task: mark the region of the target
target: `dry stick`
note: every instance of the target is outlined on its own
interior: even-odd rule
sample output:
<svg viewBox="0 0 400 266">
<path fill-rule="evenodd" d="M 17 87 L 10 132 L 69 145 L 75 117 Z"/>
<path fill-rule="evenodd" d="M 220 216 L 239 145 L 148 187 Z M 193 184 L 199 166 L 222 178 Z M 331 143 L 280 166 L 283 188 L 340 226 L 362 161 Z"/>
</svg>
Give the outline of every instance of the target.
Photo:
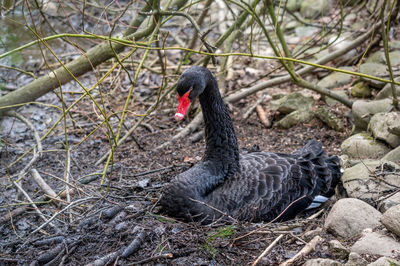
<svg viewBox="0 0 400 266">
<path fill-rule="evenodd" d="M 267 128 L 271 127 L 271 122 L 268 118 L 268 116 L 267 114 L 261 105 L 260 104 L 256 106 L 256 110 L 259 118 L 262 124 Z"/>
<path fill-rule="evenodd" d="M 49 221 L 39 209 L 37 206 L 32 200 L 29 195 L 18 183 L 13 180 L 11 180 L 11 181 L 15 187 L 23 193 L 25 197 L 30 203 L 38 214 L 45 222 L 45 224 L 48 224 L 53 227 L 56 232 L 59 233 L 62 231 L 52 224 L 50 218 Z M 37 231 L 44 227 L 42 227 L 39 229 L 38 227 Z"/>
<path fill-rule="evenodd" d="M 2 217 L 0 219 L 0 225 L 10 220 L 14 217 L 19 215 L 25 212 L 28 209 L 25 207 L 20 207 L 18 208 L 13 210 L 9 212 Z"/>
<path fill-rule="evenodd" d="M 244 120 L 248 118 L 256 108 L 257 106 L 261 104 L 266 100 L 272 99 L 270 98 L 272 97 L 267 94 L 263 94 L 261 98 L 260 96 L 257 101 L 243 114 L 242 119 L 244 119 Z"/>
<path fill-rule="evenodd" d="M 279 240 L 283 238 L 284 234 L 279 235 L 262 253 L 252 264 L 252 266 L 256 266 L 267 253 L 271 251 L 270 250 L 279 242 Z"/>
<path fill-rule="evenodd" d="M 13 111 L 9 112 L 8 111 L 8 115 L 16 118 L 25 123 L 28 128 L 33 132 L 37 147 L 37 151 L 36 153 L 34 148 L 34 153 L 33 157 L 29 163 L 17 174 L 11 177 L 12 178 L 17 177 L 17 180 L 21 179 L 26 173 L 29 168 L 33 165 L 40 156 L 42 152 L 42 145 L 39 134 L 31 122 L 23 116 Z"/>
<path fill-rule="evenodd" d="M 204 4 L 204 8 L 197 21 L 197 24 L 201 27 L 205 19 L 210 8 L 209 8 L 213 0 L 206 0 L 208 1 Z M 193 49 L 195 47 L 198 37 L 198 35 L 194 35 L 188 47 L 189 49 Z M 184 58 L 186 57 L 188 53 L 187 52 Z"/>
<path fill-rule="evenodd" d="M 324 240 L 319 236 L 315 236 L 312 240 L 303 247 L 295 256 L 279 265 L 281 266 L 285 266 L 292 265 L 295 261 L 299 259 L 303 256 L 305 256 L 312 252 L 314 249 L 315 251 L 316 246 Z"/>
<path fill-rule="evenodd" d="M 144 264 L 145 263 L 156 260 L 165 258 L 166 259 L 170 259 L 174 258 L 174 257 L 173 253 L 166 253 L 158 255 L 152 257 L 141 260 L 136 262 L 132 262 L 132 265 Z"/>
<path fill-rule="evenodd" d="M 73 202 L 72 202 L 64 208 L 63 209 L 56 213 L 48 220 L 36 229 L 29 234 L 33 234 L 37 232 L 42 229 L 42 228 L 48 224 L 53 220 L 59 215 L 70 208 L 74 205 L 75 205 L 82 202 L 90 200 L 99 199 L 98 197 L 87 197 L 89 198 L 85 198 L 77 200 Z"/>
<path fill-rule="evenodd" d="M 41 176 L 36 169 L 32 168 L 30 172 L 31 172 L 32 177 L 37 184 L 43 191 L 44 193 L 52 198 L 58 198 L 57 194 L 55 192 L 44 180 Z"/>
<path fill-rule="evenodd" d="M 67 158 L 66 163 L 67 163 L 66 167 L 65 176 L 65 186 L 66 200 L 68 203 L 68 205 L 71 201 L 70 200 L 70 188 L 68 184 L 69 184 L 70 171 L 71 159 L 71 149 L 67 150 Z M 71 212 L 68 212 L 69 220 L 70 223 L 72 223 L 73 218 Z"/>
</svg>

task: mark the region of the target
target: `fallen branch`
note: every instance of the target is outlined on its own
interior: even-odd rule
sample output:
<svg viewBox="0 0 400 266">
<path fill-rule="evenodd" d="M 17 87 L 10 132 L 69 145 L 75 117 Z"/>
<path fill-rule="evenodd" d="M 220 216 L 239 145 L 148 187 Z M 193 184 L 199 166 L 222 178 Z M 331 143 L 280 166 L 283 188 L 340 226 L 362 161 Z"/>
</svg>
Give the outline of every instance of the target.
<svg viewBox="0 0 400 266">
<path fill-rule="evenodd" d="M 271 96 L 267 95 L 268 94 L 263 94 L 261 98 L 260 96 L 257 101 L 254 104 L 249 107 L 247 111 L 243 114 L 242 119 L 244 119 L 244 120 L 248 118 L 256 108 L 257 106 L 261 104 L 265 101 L 271 99 Z"/>
<path fill-rule="evenodd" d="M 290 259 L 280 264 L 280 266 L 286 266 L 294 264 L 294 262 L 302 257 L 307 255 L 313 251 L 314 251 L 317 245 L 323 241 L 323 239 L 319 236 L 315 236 L 312 240 L 305 245 L 297 254 Z"/>
<path fill-rule="evenodd" d="M 14 117 L 18 119 L 26 125 L 33 133 L 36 142 L 37 152 L 35 148 L 33 149 L 34 153 L 33 157 L 27 165 L 17 174 L 12 176 L 11 179 L 15 178 L 15 176 L 17 180 L 19 180 L 25 175 L 28 170 L 36 161 L 40 156 L 42 153 L 42 145 L 41 140 L 39 134 L 31 122 L 23 116 L 13 111 L 8 112 L 8 115 Z"/>
<path fill-rule="evenodd" d="M 273 247 L 283 238 L 284 234 L 279 235 L 262 253 L 252 264 L 252 266 L 256 266 L 261 260 L 266 255 L 270 252 Z"/>
<path fill-rule="evenodd" d="M 57 194 L 54 191 L 44 180 L 40 175 L 37 170 L 33 168 L 30 172 L 31 172 L 32 177 L 37 184 L 43 191 L 44 193 L 52 198 L 58 198 Z"/>
</svg>

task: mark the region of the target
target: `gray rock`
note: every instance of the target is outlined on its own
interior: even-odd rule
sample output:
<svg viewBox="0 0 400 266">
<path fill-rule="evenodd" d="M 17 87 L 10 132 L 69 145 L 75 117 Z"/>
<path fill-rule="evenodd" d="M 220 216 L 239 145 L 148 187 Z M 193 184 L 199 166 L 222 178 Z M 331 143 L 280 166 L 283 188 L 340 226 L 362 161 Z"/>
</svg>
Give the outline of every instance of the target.
<svg viewBox="0 0 400 266">
<path fill-rule="evenodd" d="M 400 63 L 400 51 L 394 51 L 389 53 L 390 62 L 392 66 L 398 66 Z"/>
<path fill-rule="evenodd" d="M 288 0 L 286 6 L 287 9 L 292 12 L 298 11 L 300 9 L 302 0 Z"/>
<path fill-rule="evenodd" d="M 389 42 L 389 48 L 392 49 L 400 49 L 400 40 L 393 40 Z"/>
<path fill-rule="evenodd" d="M 327 108 L 322 106 L 323 107 L 318 107 L 316 111 L 314 113 L 317 118 L 318 118 L 328 126 L 336 131 L 343 131 L 344 129 L 344 127 L 342 121 L 333 113 Z"/>
<path fill-rule="evenodd" d="M 354 39 L 354 35 L 353 35 L 349 32 L 344 32 L 346 33 L 342 33 L 339 37 L 337 35 L 333 35 L 328 41 L 331 45 L 329 46 L 328 51 L 332 53 L 345 47 L 349 45 Z M 346 53 L 339 56 L 334 59 L 332 61 L 338 65 L 343 65 L 343 62 L 348 62 L 346 61 L 354 60 L 357 54 L 357 50 L 354 48 Z M 350 68 L 350 70 L 355 70 L 352 68 Z"/>
<path fill-rule="evenodd" d="M 385 64 L 386 62 L 385 56 L 384 52 L 379 50 L 374 53 L 367 58 L 366 63 L 378 63 Z"/>
<path fill-rule="evenodd" d="M 301 38 L 307 38 L 312 36 L 317 33 L 320 29 L 316 27 L 308 26 L 298 26 L 300 27 L 296 27 L 295 30 L 296 35 Z"/>
<path fill-rule="evenodd" d="M 358 253 L 352 252 L 350 252 L 348 260 L 345 265 L 346 266 L 357 266 L 366 265 L 367 263 L 367 261 L 361 257 Z"/>
<path fill-rule="evenodd" d="M 391 99 L 383 99 L 381 100 L 369 101 L 361 100 L 356 100 L 352 106 L 352 112 L 354 120 L 355 126 L 360 129 L 367 129 L 368 124 L 373 114 L 384 112 L 388 112 L 393 108 Z"/>
<path fill-rule="evenodd" d="M 376 232 L 366 232 L 363 237 L 362 237 L 351 247 L 351 251 L 361 254 L 369 254 L 385 256 L 397 256 L 400 252 L 400 243 L 394 239 L 386 235 Z"/>
<path fill-rule="evenodd" d="M 400 171 L 400 166 L 392 162 L 386 161 L 364 161 L 344 170 L 342 178 L 343 185 L 350 198 L 351 197 L 361 199 L 365 201 L 371 201 L 375 202 L 380 196 L 393 191 L 394 187 L 400 187 L 400 179 L 398 175 L 389 173 L 383 174 L 388 169 L 393 168 L 391 172 Z"/>
<path fill-rule="evenodd" d="M 369 0 L 368 2 L 367 0 L 367 4 L 366 7 L 368 11 L 369 12 L 371 13 L 380 11 L 380 9 L 383 3 L 383 0 Z"/>
<path fill-rule="evenodd" d="M 270 109 L 273 111 L 279 111 L 280 113 L 287 114 L 292 112 L 296 110 L 305 109 L 311 109 L 311 107 L 314 103 L 314 100 L 312 96 L 307 97 L 298 92 L 294 92 L 287 95 L 283 97 L 273 101 L 271 101 L 270 105 Z"/>
<path fill-rule="evenodd" d="M 351 26 L 351 29 L 354 31 L 358 31 L 366 28 L 368 23 L 367 23 L 366 19 L 365 21 L 363 20 L 359 20 L 355 21 Z"/>
<path fill-rule="evenodd" d="M 398 192 L 393 195 L 381 201 L 380 202 L 378 205 L 378 209 L 383 213 L 385 212 L 392 207 L 398 205 L 400 205 L 400 192 Z"/>
<path fill-rule="evenodd" d="M 331 89 L 343 86 L 351 82 L 352 78 L 352 76 L 344 73 L 338 72 L 334 72 L 325 77 L 316 84 L 319 86 L 327 89 Z M 348 70 L 352 70 L 352 68 L 350 67 L 344 67 L 340 69 Z"/>
<path fill-rule="evenodd" d="M 382 64 L 387 65 L 386 60 L 385 53 L 382 51 L 377 51 L 369 57 L 366 61 L 368 63 L 378 63 Z M 400 64 L 400 51 L 394 51 L 389 53 L 390 62 L 392 66 L 396 66 Z"/>
<path fill-rule="evenodd" d="M 341 147 L 343 154 L 348 155 L 350 158 L 363 159 L 367 158 L 372 159 L 377 159 L 388 153 L 390 150 L 386 145 L 372 138 L 372 136 L 367 133 L 360 133 L 350 137 L 343 141 Z"/>
<path fill-rule="evenodd" d="M 388 120 L 387 122 L 388 126 L 388 130 L 389 132 L 398 136 L 400 136 L 400 113 L 398 112 L 392 112 L 392 119 Z"/>
<path fill-rule="evenodd" d="M 400 113 L 396 112 L 390 112 L 388 113 L 378 113 L 374 115 L 373 116 L 370 121 L 369 126 L 368 126 L 374 137 L 385 142 L 394 148 L 400 145 L 400 136 L 393 134 L 389 132 L 389 125 L 390 125 L 397 122 L 398 124 L 400 121 Z"/>
<path fill-rule="evenodd" d="M 400 162 L 400 146 L 396 148 L 386 154 L 382 159 L 383 160 L 395 162 Z"/>
<path fill-rule="evenodd" d="M 379 226 L 380 224 L 379 220 L 381 216 L 381 213 L 371 206 L 364 202 L 360 200 L 352 198 L 347 198 L 339 200 L 335 203 L 328 215 L 325 221 L 324 227 L 329 231 L 336 235 L 341 237 L 348 238 L 356 236 L 361 233 L 363 229 L 368 228 Z"/>
<path fill-rule="evenodd" d="M 395 260 L 392 258 L 386 257 L 382 257 L 380 258 L 374 262 L 367 265 L 368 266 L 398 266 L 400 265 L 400 261 Z"/>
<path fill-rule="evenodd" d="M 336 261 L 329 259 L 318 258 L 316 259 L 311 259 L 306 261 L 303 265 L 304 266 L 341 266 L 342 264 Z"/>
<path fill-rule="evenodd" d="M 390 231 L 394 233 L 398 236 L 400 236 L 400 205 L 396 205 L 387 210 L 382 216 L 381 219 L 382 224 L 384 224 L 386 228 Z"/>
<path fill-rule="evenodd" d="M 391 84 L 386 84 L 378 93 L 375 98 L 377 100 L 383 99 L 391 97 L 393 97 L 392 91 Z M 396 85 L 395 84 L 396 94 L 398 96 L 400 96 L 400 86 Z M 400 82 L 400 77 L 398 77 L 394 79 L 395 81 Z"/>
<path fill-rule="evenodd" d="M 287 129 L 296 125 L 300 123 L 307 123 L 312 119 L 314 115 L 312 111 L 310 109 L 306 110 L 302 109 L 301 110 L 297 110 L 292 112 L 277 122 L 278 127 Z"/>
<path fill-rule="evenodd" d="M 327 14 L 332 5 L 331 1 L 329 0 L 303 0 L 301 4 L 300 13 L 303 17 L 308 18 L 314 18 L 318 17 L 322 14 Z"/>
<path fill-rule="evenodd" d="M 329 251 L 331 256 L 336 259 L 347 259 L 349 255 L 350 251 L 345 247 L 337 240 L 336 239 L 334 240 L 329 241 Z"/>
<path fill-rule="evenodd" d="M 376 77 L 384 77 L 388 75 L 387 67 L 385 64 L 377 63 L 365 63 L 360 65 L 359 69 L 360 73 L 366 74 L 369 75 Z M 382 88 L 386 84 L 383 82 L 369 79 L 362 77 L 361 79 L 365 80 L 366 81 L 374 87 L 378 88 Z"/>
<path fill-rule="evenodd" d="M 345 6 L 352 6 L 359 3 L 359 1 L 357 0 L 350 0 L 343 3 Z"/>
<path fill-rule="evenodd" d="M 358 83 L 351 87 L 351 94 L 353 97 L 362 98 L 367 98 L 371 97 L 372 93 L 372 91 L 371 89 L 366 82 L 358 82 Z"/>
<path fill-rule="evenodd" d="M 338 101 L 330 97 L 326 97 L 325 100 L 328 106 L 332 106 L 337 104 L 338 102 Z M 334 90 L 333 92 L 341 96 L 342 98 L 349 99 L 349 98 L 346 92 L 342 90 Z"/>
</svg>

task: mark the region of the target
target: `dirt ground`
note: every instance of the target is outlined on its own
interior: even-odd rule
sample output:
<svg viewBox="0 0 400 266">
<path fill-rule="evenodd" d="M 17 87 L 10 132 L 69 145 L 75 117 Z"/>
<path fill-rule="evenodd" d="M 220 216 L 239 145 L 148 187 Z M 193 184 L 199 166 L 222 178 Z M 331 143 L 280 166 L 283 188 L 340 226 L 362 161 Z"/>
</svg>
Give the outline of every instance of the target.
<svg viewBox="0 0 400 266">
<path fill-rule="evenodd" d="M 245 265 L 253 262 L 272 241 L 282 234 L 282 238 L 261 261 L 261 265 L 276 265 L 293 256 L 315 235 L 321 235 L 325 241 L 307 257 L 330 257 L 328 242 L 333 236 L 321 231 L 329 203 L 316 218 L 306 219 L 318 209 L 302 215 L 297 219 L 286 223 L 264 224 L 247 223 L 230 225 L 216 224 L 207 227 L 194 223 L 184 223 L 164 216 L 157 204 L 163 184 L 201 159 L 205 144 L 203 139 L 193 143 L 189 136 L 160 151 L 154 152 L 154 148 L 167 141 L 193 118 L 193 114 L 180 123 L 173 120 L 175 94 L 142 126 L 137 129 L 127 142 L 120 146 L 115 153 L 111 179 L 100 185 L 100 175 L 90 175 L 102 171 L 102 166 L 95 166 L 95 162 L 110 148 L 103 131 L 97 131 L 80 145 L 71 150 L 71 187 L 74 193 L 71 197 L 71 202 L 79 202 L 63 211 L 67 204 L 48 204 L 39 187 L 28 177 L 21 182 L 47 218 L 59 214 L 52 222 L 59 232 L 47 225 L 34 234 L 29 233 L 43 223 L 32 207 L 23 205 L 21 214 L 0 224 L 0 264 L 19 265 L 31 263 L 53 265 L 61 264 L 74 265 L 87 264 L 103 257 L 103 264 L 110 258 L 109 265 L 144 264 L 201 265 Z M 347 125 L 347 132 L 335 132 L 316 119 L 307 124 L 299 125 L 287 130 L 276 128 L 264 128 L 254 112 L 248 119 L 241 119 L 243 114 L 255 100 L 254 95 L 230 107 L 241 149 L 252 149 L 257 144 L 261 150 L 291 153 L 313 138 L 321 141 L 329 154 L 340 154 L 340 144 L 349 133 L 350 124 L 345 115 L 346 109 L 337 105 L 331 108 Z M 57 133 L 43 141 L 45 153 L 35 165 L 39 172 L 56 191 L 63 190 L 64 184 L 55 177 L 62 177 L 65 169 L 65 151 L 54 147 L 62 148 L 63 136 L 61 126 Z M 15 202 L 8 208 L 0 208 L 1 217 L 16 208 L 18 202 L 24 202 L 24 197 L 3 179 L 1 191 L 1 204 Z M 71 113 L 77 124 L 83 125 L 96 117 L 94 113 L 82 113 L 82 110 L 90 110 L 90 102 L 86 108 L 81 108 Z M 74 126 L 69 132 L 70 143 L 75 144 L 91 131 L 91 127 Z M 2 149 L 2 157 L 8 161 L 14 161 L 20 153 L 11 145 Z M 291 91 L 287 84 L 277 90 Z M 28 141 L 32 137 L 27 134 L 20 142 Z M 19 167 L 6 169 L 14 174 Z M 271 120 L 278 118 L 278 114 L 271 114 Z"/>
</svg>

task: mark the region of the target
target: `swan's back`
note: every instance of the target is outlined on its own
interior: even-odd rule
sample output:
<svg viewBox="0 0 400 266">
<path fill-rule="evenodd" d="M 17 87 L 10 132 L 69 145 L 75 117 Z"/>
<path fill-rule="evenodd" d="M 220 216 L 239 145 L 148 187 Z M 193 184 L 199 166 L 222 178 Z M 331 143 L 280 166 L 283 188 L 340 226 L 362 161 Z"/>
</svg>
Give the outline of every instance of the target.
<svg viewBox="0 0 400 266">
<path fill-rule="evenodd" d="M 281 154 L 266 152 L 251 152 L 240 156 L 240 171 L 220 184 L 208 184 L 213 190 L 196 190 L 203 186 L 198 182 L 209 182 L 213 180 L 221 180 L 214 175 L 218 175 L 218 169 L 213 168 L 211 162 L 203 162 L 199 165 L 180 175 L 168 186 L 164 194 L 169 193 L 168 198 L 174 202 L 167 203 L 170 215 L 209 223 L 218 218 L 231 219 L 227 216 L 240 220 L 255 221 L 286 220 L 292 218 L 310 205 L 316 195 L 321 195 L 331 196 L 334 187 L 340 179 L 340 169 L 337 157 L 328 157 L 322 149 L 322 145 L 313 140 L 300 150 L 292 154 Z M 190 191 L 190 196 L 184 195 Z"/>
</svg>

